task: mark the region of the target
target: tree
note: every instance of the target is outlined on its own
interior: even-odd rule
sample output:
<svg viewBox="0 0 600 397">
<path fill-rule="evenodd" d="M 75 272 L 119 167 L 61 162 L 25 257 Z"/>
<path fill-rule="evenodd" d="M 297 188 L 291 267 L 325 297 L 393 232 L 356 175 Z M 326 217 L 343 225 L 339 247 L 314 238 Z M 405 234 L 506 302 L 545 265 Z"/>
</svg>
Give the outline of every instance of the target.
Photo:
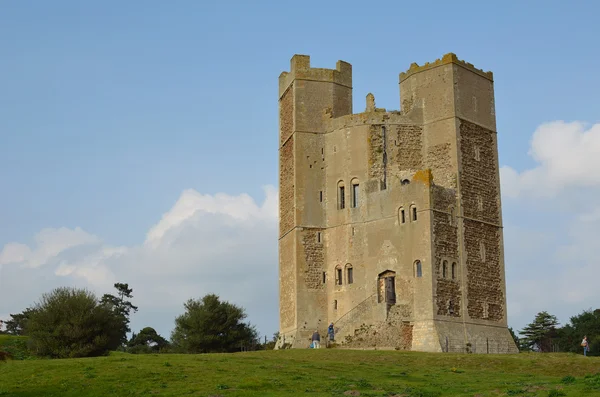
<svg viewBox="0 0 600 397">
<path fill-rule="evenodd" d="M 169 342 L 161 336 L 151 327 L 145 327 L 137 334 L 133 333 L 132 337 L 128 343 L 128 351 L 132 353 L 156 353 L 169 346 Z"/>
<path fill-rule="evenodd" d="M 519 347 L 520 349 L 520 341 L 518 337 L 515 333 L 511 326 L 510 328 L 509 326 L 509 331 L 518 349 Z"/>
<path fill-rule="evenodd" d="M 520 334 L 524 336 L 522 340 L 524 347 L 542 352 L 547 352 L 552 351 L 552 339 L 557 336 L 557 332 L 556 327 L 560 324 L 555 316 L 551 315 L 545 311 L 544 311 L 537 314 L 533 322 L 528 325 L 520 331 Z"/>
<path fill-rule="evenodd" d="M 130 321 L 129 317 L 131 312 L 137 312 L 138 308 L 125 298 L 133 299 L 132 292 L 133 290 L 129 288 L 128 283 L 115 283 L 114 286 L 117 290 L 117 296 L 109 294 L 104 294 L 99 303 L 110 306 L 114 313 L 121 318 L 125 325 L 125 328 L 121 336 L 121 343 L 123 344 L 127 342 L 127 338 L 126 334 L 131 331 L 129 325 Z"/>
<path fill-rule="evenodd" d="M 90 357 L 103 355 L 117 348 L 120 344 L 120 339 L 126 326 L 121 317 L 115 314 L 112 307 L 98 302 L 97 296 L 86 290 L 62 287 L 43 295 L 40 301 L 34 306 L 34 310 L 29 317 L 25 330 L 29 338 L 32 353 L 38 356 L 56 358 Z"/>
<path fill-rule="evenodd" d="M 231 352 L 239 350 L 243 344 L 250 344 L 257 341 L 257 330 L 252 326 L 243 322 L 246 317 L 244 309 L 228 302 L 221 302 L 216 294 L 209 294 L 198 300 L 190 299 L 184 304 L 185 313 L 175 319 L 176 326 L 172 333 L 172 342 L 180 351 L 188 353 Z"/>
<path fill-rule="evenodd" d="M 589 355 L 598 355 L 600 348 L 600 310 L 596 310 L 588 309 L 577 315 L 570 318 L 570 322 L 560 329 L 558 333 L 558 340 L 561 350 L 567 352 L 578 353 L 582 352 L 581 342 L 584 336 L 587 336 L 589 345 Z"/>
<path fill-rule="evenodd" d="M 22 313 L 14 314 L 10 314 L 11 319 L 4 322 L 6 328 L 6 332 L 9 334 L 23 336 L 21 335 L 25 335 L 25 330 L 27 321 L 33 312 L 33 308 L 26 308 Z"/>
</svg>

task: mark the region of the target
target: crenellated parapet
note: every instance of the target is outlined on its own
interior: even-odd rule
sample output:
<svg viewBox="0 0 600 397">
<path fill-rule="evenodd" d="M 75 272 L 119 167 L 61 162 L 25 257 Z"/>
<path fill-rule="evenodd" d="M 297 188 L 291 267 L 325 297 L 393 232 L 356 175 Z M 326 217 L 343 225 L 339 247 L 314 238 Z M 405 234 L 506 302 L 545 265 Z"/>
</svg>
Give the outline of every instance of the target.
<svg viewBox="0 0 600 397">
<path fill-rule="evenodd" d="M 455 53 L 447 53 L 440 59 L 438 59 L 433 62 L 428 62 L 421 66 L 416 63 L 412 63 L 408 71 L 400 73 L 399 78 L 401 82 L 411 76 L 417 73 L 437 67 L 448 64 L 452 63 L 458 65 L 467 69 L 483 77 L 493 81 L 493 73 L 490 71 L 484 71 L 480 69 L 475 68 L 473 64 L 458 59 Z"/>
<path fill-rule="evenodd" d="M 314 68 L 310 67 L 310 56 L 295 54 L 290 61 L 290 72 L 282 72 L 279 77 L 279 96 L 281 97 L 294 80 L 300 80 L 326 82 L 338 84 L 348 88 L 352 88 L 352 67 L 349 63 L 339 60 L 336 64 L 336 69 Z"/>
</svg>

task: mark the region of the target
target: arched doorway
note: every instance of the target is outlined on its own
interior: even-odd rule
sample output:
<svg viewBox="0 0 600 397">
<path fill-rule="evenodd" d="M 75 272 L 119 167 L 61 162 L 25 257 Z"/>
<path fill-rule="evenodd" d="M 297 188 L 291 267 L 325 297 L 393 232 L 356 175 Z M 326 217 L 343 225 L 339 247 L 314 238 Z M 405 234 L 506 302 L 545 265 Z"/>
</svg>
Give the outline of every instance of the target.
<svg viewBox="0 0 600 397">
<path fill-rule="evenodd" d="M 378 300 L 380 303 L 384 302 L 389 305 L 394 305 L 396 302 L 396 297 L 395 280 L 396 272 L 388 270 L 387 271 L 380 273 L 378 277 Z"/>
</svg>

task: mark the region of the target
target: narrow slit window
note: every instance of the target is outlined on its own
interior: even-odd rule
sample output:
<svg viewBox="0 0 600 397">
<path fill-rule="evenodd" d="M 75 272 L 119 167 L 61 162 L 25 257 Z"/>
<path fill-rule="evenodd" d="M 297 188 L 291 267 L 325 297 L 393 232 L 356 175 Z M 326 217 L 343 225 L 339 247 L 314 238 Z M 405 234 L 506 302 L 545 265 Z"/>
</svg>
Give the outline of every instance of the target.
<svg viewBox="0 0 600 397">
<path fill-rule="evenodd" d="M 336 269 L 337 277 L 336 281 L 337 285 L 342 285 L 342 281 L 343 275 L 341 267 Z"/>
<path fill-rule="evenodd" d="M 442 276 L 443 278 L 447 278 L 447 270 L 448 264 L 446 260 L 443 261 L 442 272 Z"/>
<path fill-rule="evenodd" d="M 415 273 L 416 277 L 422 277 L 422 265 L 420 261 L 418 259 L 415 263 Z"/>
<path fill-rule="evenodd" d="M 336 300 L 334 300 L 334 310 L 337 310 L 338 308 L 338 301 Z"/>
<path fill-rule="evenodd" d="M 322 232 L 317 232 L 317 242 L 320 243 L 322 242 L 321 233 Z"/>
<path fill-rule="evenodd" d="M 457 271 L 456 267 L 456 265 L 457 267 L 456 262 L 453 262 L 451 266 L 451 273 L 452 279 L 456 279 L 456 269 Z"/>
<path fill-rule="evenodd" d="M 345 188 L 343 184 L 341 183 L 339 184 L 338 185 L 338 205 L 339 209 L 344 209 L 345 207 Z"/>
<path fill-rule="evenodd" d="M 406 221 L 405 211 L 402 207 L 400 210 L 400 220 L 403 225 Z"/>
<path fill-rule="evenodd" d="M 356 183 L 352 185 L 352 207 L 355 208 L 358 206 L 359 184 L 358 186 L 358 183 Z"/>
<path fill-rule="evenodd" d="M 352 267 L 348 267 L 347 270 L 347 284 L 352 284 L 353 282 L 353 269 Z"/>
<path fill-rule="evenodd" d="M 323 272 L 322 275 L 323 284 L 326 284 L 326 272 Z"/>
<path fill-rule="evenodd" d="M 416 207 L 413 206 L 412 209 L 412 220 L 415 221 L 417 220 L 417 211 Z"/>
<path fill-rule="evenodd" d="M 321 190 L 319 193 L 319 199 L 321 203 L 323 200 L 323 193 Z"/>
</svg>

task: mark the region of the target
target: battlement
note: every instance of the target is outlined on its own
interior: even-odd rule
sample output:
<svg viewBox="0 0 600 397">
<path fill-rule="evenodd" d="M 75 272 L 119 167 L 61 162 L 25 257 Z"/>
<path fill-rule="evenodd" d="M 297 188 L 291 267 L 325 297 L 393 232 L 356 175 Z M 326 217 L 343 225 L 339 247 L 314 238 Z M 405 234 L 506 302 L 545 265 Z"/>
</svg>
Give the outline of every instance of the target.
<svg viewBox="0 0 600 397">
<path fill-rule="evenodd" d="M 442 58 L 430 63 L 426 63 L 420 67 L 417 63 L 412 63 L 408 71 L 400 73 L 399 78 L 401 82 L 405 80 L 409 77 L 417 73 L 437 67 L 448 64 L 453 63 L 469 70 L 493 82 L 493 74 L 490 70 L 486 72 L 481 69 L 475 68 L 473 64 L 464 61 L 457 58 L 456 54 L 452 53 L 446 53 Z"/>
<path fill-rule="evenodd" d="M 310 56 L 295 54 L 290 61 L 290 72 L 282 72 L 279 77 L 279 95 L 282 96 L 289 86 L 294 80 L 303 80 L 335 83 L 348 88 L 352 88 L 352 67 L 349 63 L 339 60 L 337 61 L 335 69 L 317 68 L 310 67 Z"/>
</svg>

